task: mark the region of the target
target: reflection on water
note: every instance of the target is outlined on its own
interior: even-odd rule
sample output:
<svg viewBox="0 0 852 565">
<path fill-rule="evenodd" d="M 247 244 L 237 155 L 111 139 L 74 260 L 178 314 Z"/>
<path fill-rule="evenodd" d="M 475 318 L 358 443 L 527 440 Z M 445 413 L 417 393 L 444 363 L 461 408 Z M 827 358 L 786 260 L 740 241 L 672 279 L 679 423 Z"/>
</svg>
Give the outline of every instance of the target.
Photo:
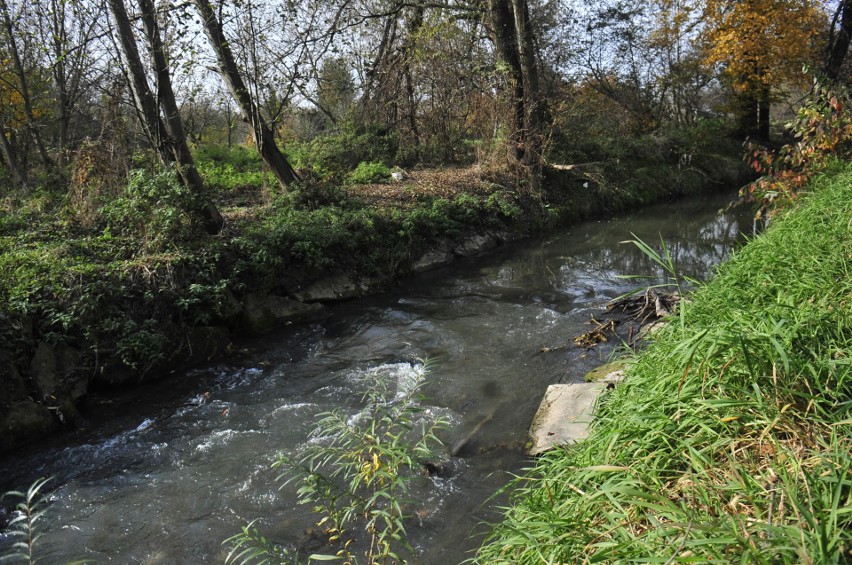
<svg viewBox="0 0 852 565">
<path fill-rule="evenodd" d="M 84 557 L 98 563 L 222 563 L 226 552 L 220 543 L 251 519 L 272 540 L 295 547 L 305 541 L 304 532 L 313 522 L 308 509 L 294 507 L 295 491 L 277 488 L 269 466 L 279 451 L 295 453 L 304 445 L 317 414 L 339 406 L 352 416 L 358 414 L 365 375 L 379 375 L 402 386 L 428 362 L 426 413 L 448 417 L 452 425 L 443 438 L 448 448 L 465 440 L 449 476 L 418 482 L 419 507 L 408 529 L 420 563 L 459 563 L 479 541 L 469 534 L 481 530 L 480 522 L 497 519 L 493 493 L 528 462 L 522 452 L 527 427 L 548 383 L 577 381 L 612 349 L 584 351 L 570 346 L 573 337 L 587 331 L 587 321 L 609 300 L 632 289 L 637 283 L 618 275 L 649 275 L 663 281 L 662 271 L 632 244 L 620 243 L 636 236 L 653 245 L 664 240 L 681 275 L 705 279 L 737 240 L 741 224 L 732 215 L 716 216 L 725 200 L 704 198 L 662 205 L 611 221 L 585 223 L 541 238 L 507 246 L 486 257 L 464 261 L 404 282 L 393 293 L 332 306 L 332 317 L 325 322 L 291 329 L 251 344 L 254 352 L 146 389 L 103 401 L 102 408 L 91 415 L 98 431 L 62 439 L 65 443 L 13 455 L 0 464 L 0 489 L 24 489 L 37 476 L 55 476 L 47 533 L 41 543 L 50 563 Z M 539 353 L 543 347 L 566 346 L 550 354 Z"/>
</svg>

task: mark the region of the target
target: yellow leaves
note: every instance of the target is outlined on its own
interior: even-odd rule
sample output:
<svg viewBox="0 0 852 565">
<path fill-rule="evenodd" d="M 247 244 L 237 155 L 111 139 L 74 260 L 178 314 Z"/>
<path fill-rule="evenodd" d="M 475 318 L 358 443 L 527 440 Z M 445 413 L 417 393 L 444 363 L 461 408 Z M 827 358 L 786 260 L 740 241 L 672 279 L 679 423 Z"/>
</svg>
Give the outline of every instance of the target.
<svg viewBox="0 0 852 565">
<path fill-rule="evenodd" d="M 379 458 L 377 453 L 372 452 L 372 459 L 364 462 L 361 466 L 361 473 L 367 480 L 377 472 L 381 468 L 382 464 Z"/>
<path fill-rule="evenodd" d="M 705 15 L 707 22 L 706 43 L 706 62 L 710 64 L 722 64 L 735 89 L 743 92 L 754 91 L 788 80 L 800 80 L 802 64 L 812 61 L 817 51 L 816 40 L 823 23 L 822 13 L 814 3 L 803 0 L 753 0 L 743 1 L 721 0 L 705 0 Z"/>
</svg>

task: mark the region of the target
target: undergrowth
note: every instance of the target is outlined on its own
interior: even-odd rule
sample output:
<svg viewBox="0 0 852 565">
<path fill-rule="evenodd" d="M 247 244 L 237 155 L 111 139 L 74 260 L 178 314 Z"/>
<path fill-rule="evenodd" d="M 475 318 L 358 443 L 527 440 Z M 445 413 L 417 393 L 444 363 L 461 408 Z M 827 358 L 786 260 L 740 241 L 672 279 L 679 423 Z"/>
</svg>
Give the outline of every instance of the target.
<svg viewBox="0 0 852 565">
<path fill-rule="evenodd" d="M 481 563 L 848 563 L 852 558 L 852 274 L 852 166 L 841 175 L 819 179 L 801 208 L 789 213 L 720 268 L 717 278 L 697 291 L 682 313 L 682 323 L 668 325 L 631 368 L 625 383 L 603 398 L 589 438 L 576 446 L 551 452 L 511 485 L 514 500 L 475 558 Z"/>
</svg>

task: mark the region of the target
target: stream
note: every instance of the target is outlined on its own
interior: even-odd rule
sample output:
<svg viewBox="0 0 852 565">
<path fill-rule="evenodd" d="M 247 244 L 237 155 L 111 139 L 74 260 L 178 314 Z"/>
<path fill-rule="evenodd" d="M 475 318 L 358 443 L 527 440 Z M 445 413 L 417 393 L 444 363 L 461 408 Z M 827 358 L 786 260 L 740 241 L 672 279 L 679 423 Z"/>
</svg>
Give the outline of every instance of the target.
<svg viewBox="0 0 852 565">
<path fill-rule="evenodd" d="M 316 518 L 309 509 L 295 504 L 295 485 L 279 489 L 278 471 L 269 468 L 278 453 L 299 454 L 319 414 L 339 407 L 351 418 L 358 414 L 366 379 L 381 378 L 398 387 L 425 370 L 424 415 L 445 417 L 451 425 L 441 433 L 452 472 L 443 477 L 422 477 L 415 483 L 418 498 L 406 530 L 415 552 L 410 563 L 461 563 L 481 542 L 485 522 L 497 520 L 504 498 L 492 496 L 531 461 L 523 453 L 527 429 L 548 384 L 576 382 L 613 352 L 614 343 L 587 350 L 574 346 L 573 338 L 590 330 L 589 320 L 610 300 L 648 281 L 625 280 L 618 275 L 652 275 L 661 280 L 662 272 L 628 240 L 635 236 L 657 247 L 663 238 L 681 274 L 704 280 L 751 228 L 749 212 L 716 214 L 733 195 L 695 197 L 651 207 L 607 221 L 589 222 L 516 243 L 400 282 L 390 293 L 329 305 L 330 318 L 320 322 L 286 328 L 244 344 L 227 359 L 136 390 L 95 398 L 87 414 L 89 428 L 5 456 L 0 462 L 0 491 L 25 490 L 36 477 L 53 476 L 38 552 L 44 563 L 64 563 L 81 558 L 93 563 L 147 564 L 222 563 L 228 551 L 221 543 L 250 521 L 269 539 L 293 548 L 305 545 Z M 457 457 L 450 458 L 450 447 L 467 438 Z M 0 509 L 0 523 L 7 521 L 9 509 Z M 10 542 L 0 537 L 0 554 Z"/>
</svg>

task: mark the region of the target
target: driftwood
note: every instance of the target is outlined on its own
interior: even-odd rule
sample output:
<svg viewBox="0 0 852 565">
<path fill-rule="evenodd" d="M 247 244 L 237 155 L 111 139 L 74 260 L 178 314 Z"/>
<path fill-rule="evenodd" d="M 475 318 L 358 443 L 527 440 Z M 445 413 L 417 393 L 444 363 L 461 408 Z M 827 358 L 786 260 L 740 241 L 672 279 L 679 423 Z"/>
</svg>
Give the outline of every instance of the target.
<svg viewBox="0 0 852 565">
<path fill-rule="evenodd" d="M 586 349 L 590 349 L 617 336 L 616 327 L 622 327 L 622 333 L 620 338 L 632 347 L 640 340 L 644 334 L 641 330 L 647 326 L 654 325 L 658 320 L 671 314 L 680 300 L 680 295 L 676 292 L 669 292 L 653 288 L 649 288 L 640 294 L 617 299 L 609 303 L 605 312 L 600 316 L 605 321 L 600 321 L 592 317 L 589 323 L 594 326 L 592 330 L 574 338 L 575 345 Z"/>
<path fill-rule="evenodd" d="M 680 300 L 679 292 L 665 292 L 649 287 L 644 293 L 618 299 L 610 303 L 607 308 L 606 313 L 619 313 L 635 321 L 642 325 L 650 321 L 670 315 Z"/>
</svg>

